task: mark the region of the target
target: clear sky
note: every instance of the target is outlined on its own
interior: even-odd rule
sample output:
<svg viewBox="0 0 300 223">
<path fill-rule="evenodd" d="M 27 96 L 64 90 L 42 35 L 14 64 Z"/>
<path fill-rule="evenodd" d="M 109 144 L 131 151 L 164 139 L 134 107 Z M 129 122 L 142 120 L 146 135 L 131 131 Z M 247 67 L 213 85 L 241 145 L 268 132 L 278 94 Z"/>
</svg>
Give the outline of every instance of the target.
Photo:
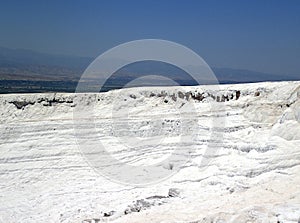
<svg viewBox="0 0 300 223">
<path fill-rule="evenodd" d="M 278 74 L 300 74 L 300 0 L 218 0 L 196 1 L 188 0 L 184 1 L 170 0 L 138 0 L 134 1 L 126 0 L 121 1 L 83 0 L 79 1 L 73 0 L 0 0 L 0 46 L 12 48 L 21 48 L 50 53 L 86 56 L 96 56 L 108 49 L 122 43 L 133 40 L 148 38 L 156 38 L 174 41 L 187 46 L 204 58 L 211 66 L 248 69 Z"/>
</svg>

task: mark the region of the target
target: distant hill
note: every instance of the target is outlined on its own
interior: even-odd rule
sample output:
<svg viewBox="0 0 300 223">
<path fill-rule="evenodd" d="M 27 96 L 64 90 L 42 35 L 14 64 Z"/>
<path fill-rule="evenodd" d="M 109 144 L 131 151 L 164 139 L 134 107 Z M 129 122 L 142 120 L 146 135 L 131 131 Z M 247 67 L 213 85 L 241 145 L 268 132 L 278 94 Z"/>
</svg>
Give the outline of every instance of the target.
<svg viewBox="0 0 300 223">
<path fill-rule="evenodd" d="M 220 83 L 247 83 L 251 82 L 274 81 L 281 81 L 300 80 L 300 73 L 297 75 L 278 75 L 241 69 L 224 68 L 220 68 L 212 67 L 213 72 Z M 136 76 L 139 74 L 158 74 L 165 75 L 174 79 L 185 80 L 191 80 L 188 74 L 182 70 L 174 66 L 165 63 L 153 61 L 149 61 L 145 62 L 140 62 L 136 63 L 126 66 L 117 72 L 126 76 Z"/>
<path fill-rule="evenodd" d="M 64 91 L 64 86 L 67 85 L 66 91 L 73 92 L 77 82 L 83 72 L 94 59 L 90 57 L 83 57 L 63 55 L 58 55 L 36 52 L 31 50 L 17 49 L 12 49 L 0 47 L 0 92 L 4 93 L 9 92 L 15 92 L 14 88 L 25 92 L 29 89 L 25 87 L 31 85 L 31 90 L 35 88 L 35 92 L 44 91 L 42 86 L 46 86 L 47 91 L 51 91 L 53 85 L 53 90 Z M 124 67 L 117 72 L 109 79 L 107 83 L 110 87 L 106 89 L 120 88 L 125 84 L 139 77 L 147 75 L 162 75 L 176 81 L 181 85 L 196 85 L 197 83 L 184 71 L 172 65 L 155 61 L 146 61 L 131 64 Z M 276 75 L 253 71 L 228 68 L 212 68 L 217 78 L 220 83 L 242 83 L 268 81 L 279 81 L 300 80 L 300 74 L 296 75 Z M 51 82 L 52 84 L 42 82 Z"/>
<path fill-rule="evenodd" d="M 89 63 L 92 62 L 93 58 L 87 57 L 82 57 L 66 55 L 58 55 L 42 53 L 30 50 L 18 49 L 12 49 L 0 47 L 0 66 L 22 65 L 36 65 L 55 66 L 59 67 L 72 68 L 72 69 L 77 68 L 81 69 L 84 67 L 88 66 Z"/>
<path fill-rule="evenodd" d="M 218 80 L 231 82 L 234 83 L 234 82 L 241 83 L 255 82 L 270 81 L 283 81 L 300 80 L 300 73 L 298 74 L 281 74 L 283 75 L 272 74 L 254 71 L 242 69 L 221 68 L 213 68 L 213 70 L 218 79 Z"/>
<path fill-rule="evenodd" d="M 17 49 L 11 49 L 0 47 L 0 79 L 3 80 L 77 80 L 86 67 L 92 62 L 93 58 L 59 55 L 55 55 L 42 53 L 29 50 Z"/>
</svg>

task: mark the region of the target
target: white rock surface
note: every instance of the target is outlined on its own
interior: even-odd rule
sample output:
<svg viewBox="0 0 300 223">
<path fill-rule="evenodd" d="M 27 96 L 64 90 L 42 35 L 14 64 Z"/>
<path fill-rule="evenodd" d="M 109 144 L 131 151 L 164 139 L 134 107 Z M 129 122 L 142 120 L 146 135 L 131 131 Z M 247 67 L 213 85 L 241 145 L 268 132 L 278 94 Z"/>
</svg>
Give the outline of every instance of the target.
<svg viewBox="0 0 300 223">
<path fill-rule="evenodd" d="M 0 95 L 0 222 L 71 222 L 205 222 L 278 222 L 283 223 L 298 222 L 300 213 L 300 82 L 279 82 L 231 85 L 223 85 L 218 88 L 209 86 L 123 89 L 99 94 L 46 94 Z M 73 112 L 77 105 L 88 111 L 94 109 L 94 116 L 85 119 L 94 118 L 99 135 L 92 132 L 86 136 L 92 142 L 100 139 L 110 153 L 120 161 L 139 166 L 156 162 L 169 154 L 182 131 L 192 131 L 188 129 L 181 129 L 183 119 L 192 124 L 197 119 L 198 137 L 193 141 L 179 140 L 179 146 L 197 148 L 191 155 L 192 159 L 173 176 L 159 183 L 143 187 L 119 184 L 101 176 L 88 164 L 77 145 L 74 131 Z M 202 160 L 208 144 L 213 138 L 217 151 L 204 166 Z M 134 145 L 122 146 L 126 138 L 140 137 L 147 140 Z M 223 133 L 223 138 L 215 139 L 210 136 L 212 126 Z M 157 144 L 157 137 L 173 136 L 168 140 Z M 176 190 L 176 196 L 168 196 L 170 189 Z M 189 113 L 191 104 L 197 109 L 193 114 Z M 164 168 L 171 169 L 176 163 Z M 224 125 L 219 123 L 225 119 Z"/>
</svg>

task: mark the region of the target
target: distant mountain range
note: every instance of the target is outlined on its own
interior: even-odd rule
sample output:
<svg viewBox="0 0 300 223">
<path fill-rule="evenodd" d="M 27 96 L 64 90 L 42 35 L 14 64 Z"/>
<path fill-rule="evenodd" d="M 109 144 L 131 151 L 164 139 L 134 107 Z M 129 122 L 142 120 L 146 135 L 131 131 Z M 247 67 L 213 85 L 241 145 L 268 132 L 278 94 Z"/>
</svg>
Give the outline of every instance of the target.
<svg viewBox="0 0 300 223">
<path fill-rule="evenodd" d="M 11 49 L 0 47 L 0 87 L 9 83 L 12 85 L 18 85 L 18 81 L 22 81 L 24 87 L 24 81 L 39 82 L 51 81 L 52 82 L 77 82 L 83 72 L 94 59 L 90 57 L 85 57 L 61 55 L 56 55 L 37 52 L 29 50 L 17 49 Z M 163 75 L 176 81 L 182 85 L 193 85 L 197 84 L 189 75 L 182 70 L 172 65 L 155 61 L 147 61 L 145 62 L 140 62 L 128 65 L 119 70 L 116 74 L 112 76 L 108 82 L 111 85 L 121 86 L 130 81 L 138 77 L 148 75 Z M 242 83 L 268 81 L 279 81 L 300 80 L 300 74 L 288 75 L 277 75 L 247 70 L 224 68 L 212 68 L 217 78 L 220 83 Z M 4 89 L 0 92 L 6 92 Z M 6 82 L 8 81 L 15 81 L 13 82 Z"/>
<path fill-rule="evenodd" d="M 35 51 L 19 49 L 11 49 L 0 47 L 0 79 L 3 80 L 67 80 L 77 80 L 81 72 L 92 62 L 93 58 L 59 55 L 54 55 L 36 52 Z"/>
</svg>

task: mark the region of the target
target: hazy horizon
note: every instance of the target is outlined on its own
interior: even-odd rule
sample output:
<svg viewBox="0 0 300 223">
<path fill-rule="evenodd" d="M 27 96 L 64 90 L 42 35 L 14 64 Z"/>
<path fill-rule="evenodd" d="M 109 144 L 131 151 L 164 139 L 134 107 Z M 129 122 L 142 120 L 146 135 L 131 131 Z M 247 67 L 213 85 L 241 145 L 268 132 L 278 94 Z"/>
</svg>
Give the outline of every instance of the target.
<svg viewBox="0 0 300 223">
<path fill-rule="evenodd" d="M 15 49 L 26 49 L 44 53 L 88 57 L 96 57 L 111 48 L 125 42 L 140 39 L 165 39 L 180 43 L 190 48 L 206 60 L 211 67 L 225 67 L 237 69 L 243 69 L 276 74 L 300 74 L 300 18 L 300 1 L 294 1 L 221 1 L 174 1 L 170 2 L 132 1 L 127 2 L 113 1 L 86 1 L 44 2 L 33 0 L 23 2 L 13 1 L 3 1 L 0 10 L 0 23 L 1 29 L 0 46 Z"/>
</svg>

